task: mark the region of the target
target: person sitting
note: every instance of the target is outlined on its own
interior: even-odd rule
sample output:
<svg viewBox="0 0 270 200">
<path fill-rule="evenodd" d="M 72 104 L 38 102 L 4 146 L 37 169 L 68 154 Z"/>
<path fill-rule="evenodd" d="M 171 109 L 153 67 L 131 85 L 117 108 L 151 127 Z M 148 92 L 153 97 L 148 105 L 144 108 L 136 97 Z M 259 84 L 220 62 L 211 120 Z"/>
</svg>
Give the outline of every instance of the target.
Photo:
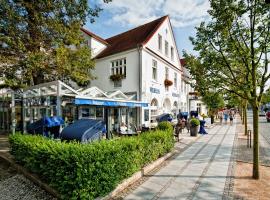
<svg viewBox="0 0 270 200">
<path fill-rule="evenodd" d="M 122 122 L 120 128 L 120 133 L 123 134 L 127 134 L 127 125 L 126 127 L 125 123 Z"/>
</svg>

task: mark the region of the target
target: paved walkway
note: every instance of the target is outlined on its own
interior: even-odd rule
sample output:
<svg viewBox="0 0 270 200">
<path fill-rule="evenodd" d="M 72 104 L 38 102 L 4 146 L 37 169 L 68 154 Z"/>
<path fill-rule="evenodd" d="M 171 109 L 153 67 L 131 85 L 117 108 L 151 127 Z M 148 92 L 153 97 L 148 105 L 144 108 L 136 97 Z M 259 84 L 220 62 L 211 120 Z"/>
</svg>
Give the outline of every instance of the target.
<svg viewBox="0 0 270 200">
<path fill-rule="evenodd" d="M 208 135 L 204 135 L 194 142 L 191 146 L 156 173 L 152 175 L 148 180 L 138 187 L 131 193 L 124 198 L 127 199 L 208 199 L 222 199 L 224 191 L 233 146 L 235 134 L 235 126 L 225 125 L 221 126 L 217 125 L 210 130 Z"/>
</svg>

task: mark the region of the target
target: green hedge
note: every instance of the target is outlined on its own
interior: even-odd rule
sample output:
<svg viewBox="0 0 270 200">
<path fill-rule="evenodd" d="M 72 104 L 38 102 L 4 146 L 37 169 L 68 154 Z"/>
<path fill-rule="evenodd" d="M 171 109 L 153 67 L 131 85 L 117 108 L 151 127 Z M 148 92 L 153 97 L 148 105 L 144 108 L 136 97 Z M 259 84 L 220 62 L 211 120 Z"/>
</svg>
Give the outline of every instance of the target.
<svg viewBox="0 0 270 200">
<path fill-rule="evenodd" d="M 115 140 L 96 142 L 89 144 L 82 144 L 74 142 L 66 143 L 58 141 L 50 140 L 40 136 L 25 135 L 17 134 L 10 136 L 11 152 L 14 156 L 17 162 L 24 166 L 29 170 L 39 175 L 42 180 L 47 183 L 59 192 L 63 199 L 93 199 L 97 197 L 106 195 L 111 191 L 123 180 L 138 171 L 144 166 L 157 159 L 171 150 L 174 144 L 171 130 L 158 130 L 156 131 L 144 133 L 137 137 L 128 137 Z"/>
<path fill-rule="evenodd" d="M 173 131 L 173 127 L 171 123 L 167 121 L 163 121 L 159 123 L 157 128 L 160 130 L 164 130 Z"/>
</svg>

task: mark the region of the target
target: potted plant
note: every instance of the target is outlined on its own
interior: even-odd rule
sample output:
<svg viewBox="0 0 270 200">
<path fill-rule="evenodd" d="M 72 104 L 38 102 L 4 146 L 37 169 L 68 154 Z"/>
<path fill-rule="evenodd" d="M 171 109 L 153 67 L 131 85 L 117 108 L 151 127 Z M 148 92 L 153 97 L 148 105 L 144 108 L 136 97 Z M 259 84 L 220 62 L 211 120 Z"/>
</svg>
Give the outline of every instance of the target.
<svg viewBox="0 0 270 200">
<path fill-rule="evenodd" d="M 114 75 L 110 75 L 109 79 L 112 81 L 118 81 L 122 80 L 125 76 L 122 74 L 112 74 Z"/>
<path fill-rule="evenodd" d="M 197 136 L 199 129 L 200 121 L 196 118 L 192 118 L 190 121 L 190 136 Z"/>
<path fill-rule="evenodd" d="M 174 84 L 173 83 L 171 80 L 167 79 L 165 79 L 164 82 L 165 87 L 168 87 Z"/>
</svg>

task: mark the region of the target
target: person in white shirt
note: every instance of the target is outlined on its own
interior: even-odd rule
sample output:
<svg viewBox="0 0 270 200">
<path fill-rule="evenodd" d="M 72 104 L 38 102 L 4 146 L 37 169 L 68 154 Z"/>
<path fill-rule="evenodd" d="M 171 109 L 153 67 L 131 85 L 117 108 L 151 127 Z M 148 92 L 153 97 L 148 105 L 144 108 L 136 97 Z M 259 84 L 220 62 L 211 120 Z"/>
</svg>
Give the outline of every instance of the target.
<svg viewBox="0 0 270 200">
<path fill-rule="evenodd" d="M 126 127 L 125 123 L 122 122 L 120 128 L 120 133 L 122 134 L 126 134 L 127 132 L 127 125 Z"/>
</svg>

